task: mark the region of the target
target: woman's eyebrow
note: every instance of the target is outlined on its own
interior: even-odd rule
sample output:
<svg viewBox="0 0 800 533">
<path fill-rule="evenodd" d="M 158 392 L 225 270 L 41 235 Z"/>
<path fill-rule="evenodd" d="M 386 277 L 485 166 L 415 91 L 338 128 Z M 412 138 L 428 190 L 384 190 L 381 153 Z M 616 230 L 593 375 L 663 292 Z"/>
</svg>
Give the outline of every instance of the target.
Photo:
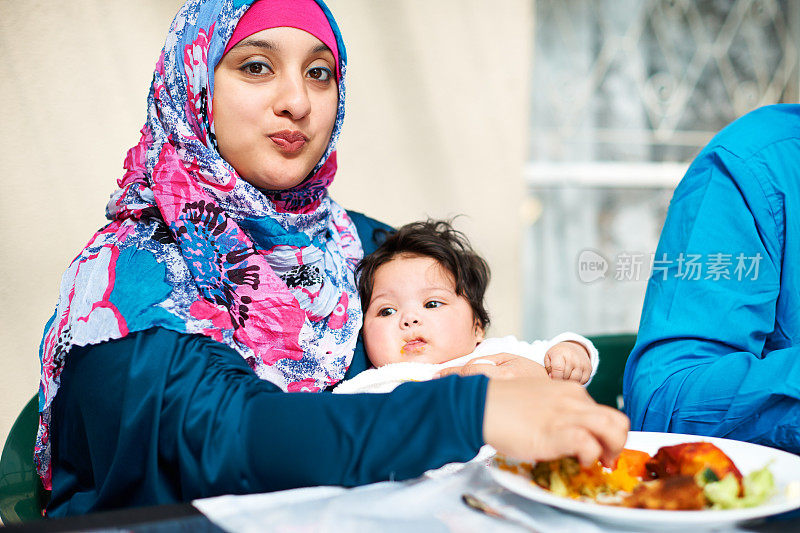
<svg viewBox="0 0 800 533">
<path fill-rule="evenodd" d="M 272 51 L 276 51 L 280 48 L 276 43 L 267 40 L 251 39 L 246 39 L 237 44 L 233 47 L 236 48 L 246 46 L 253 46 L 261 48 Z"/>
<path fill-rule="evenodd" d="M 278 51 L 280 46 L 272 41 L 256 39 L 246 39 L 237 44 L 233 47 L 235 48 L 247 46 L 253 46 L 272 51 Z M 310 53 L 314 54 L 327 51 L 330 52 L 329 46 L 321 43 L 311 50 Z"/>
</svg>

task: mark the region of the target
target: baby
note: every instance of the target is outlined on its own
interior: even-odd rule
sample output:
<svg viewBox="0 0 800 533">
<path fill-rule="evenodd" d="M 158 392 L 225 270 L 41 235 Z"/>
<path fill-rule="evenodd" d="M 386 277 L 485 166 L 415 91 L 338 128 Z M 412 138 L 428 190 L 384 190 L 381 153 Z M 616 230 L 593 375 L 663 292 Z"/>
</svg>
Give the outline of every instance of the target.
<svg viewBox="0 0 800 533">
<path fill-rule="evenodd" d="M 445 221 L 430 221 L 407 224 L 390 235 L 376 251 L 362 260 L 358 267 L 358 286 L 364 313 L 363 336 L 367 356 L 374 367 L 335 387 L 336 393 L 387 392 L 404 382 L 432 379 L 444 368 L 472 363 L 496 364 L 490 356 L 508 353 L 528 358 L 544 366 L 550 377 L 587 384 L 599 361 L 597 351 L 588 339 L 571 333 L 564 333 L 549 341 L 537 341 L 531 344 L 517 340 L 513 336 L 484 339 L 489 320 L 483 299 L 489 280 L 489 264 L 474 252 L 465 236 Z"/>
</svg>

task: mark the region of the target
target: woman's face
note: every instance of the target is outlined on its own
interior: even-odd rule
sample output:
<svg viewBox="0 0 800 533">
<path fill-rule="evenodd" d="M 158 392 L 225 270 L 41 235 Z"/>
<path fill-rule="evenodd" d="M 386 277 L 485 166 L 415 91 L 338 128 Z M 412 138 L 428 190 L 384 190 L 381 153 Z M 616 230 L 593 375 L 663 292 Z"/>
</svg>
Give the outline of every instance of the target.
<svg viewBox="0 0 800 533">
<path fill-rule="evenodd" d="M 302 30 L 286 27 L 279 27 L 261 31 L 248 37 L 229 50 L 214 70 L 213 119 L 219 152 L 241 177 L 257 187 L 272 190 L 288 189 L 302 182 L 325 152 L 336 119 L 338 99 L 338 89 L 335 76 L 336 68 L 332 52 L 317 38 Z"/>
</svg>

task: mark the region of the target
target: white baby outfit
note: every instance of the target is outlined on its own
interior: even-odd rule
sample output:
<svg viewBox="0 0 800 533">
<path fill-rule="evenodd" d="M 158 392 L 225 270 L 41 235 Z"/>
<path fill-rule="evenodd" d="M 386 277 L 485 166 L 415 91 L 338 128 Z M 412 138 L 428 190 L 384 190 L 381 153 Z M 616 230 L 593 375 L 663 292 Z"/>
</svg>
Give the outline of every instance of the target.
<svg viewBox="0 0 800 533">
<path fill-rule="evenodd" d="M 525 357 L 543 365 L 545 352 L 559 342 L 572 341 L 579 343 L 589 352 L 593 377 L 599 362 L 599 355 L 592 342 L 582 336 L 567 331 L 549 340 L 538 340 L 531 343 L 520 341 L 513 336 L 487 339 L 480 343 L 472 353 L 440 364 L 409 362 L 392 363 L 378 368 L 373 368 L 362 372 L 351 379 L 342 382 L 332 391 L 336 393 L 383 393 L 391 391 L 400 384 L 411 381 L 424 381 L 432 379 L 435 374 L 445 368 L 464 365 L 474 358 L 502 353 L 508 353 Z"/>
</svg>

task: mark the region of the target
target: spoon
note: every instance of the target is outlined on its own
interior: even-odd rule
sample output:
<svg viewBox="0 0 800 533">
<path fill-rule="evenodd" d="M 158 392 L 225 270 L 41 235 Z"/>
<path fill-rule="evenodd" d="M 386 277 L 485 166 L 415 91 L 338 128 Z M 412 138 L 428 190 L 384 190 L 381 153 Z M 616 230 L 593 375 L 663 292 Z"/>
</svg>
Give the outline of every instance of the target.
<svg viewBox="0 0 800 533">
<path fill-rule="evenodd" d="M 532 533 L 539 533 L 541 532 L 521 520 L 507 516 L 498 510 L 472 494 L 468 493 L 463 493 L 461 497 L 462 501 L 469 507 L 480 512 L 493 517 L 506 520 L 526 529 L 528 531 Z"/>
</svg>

